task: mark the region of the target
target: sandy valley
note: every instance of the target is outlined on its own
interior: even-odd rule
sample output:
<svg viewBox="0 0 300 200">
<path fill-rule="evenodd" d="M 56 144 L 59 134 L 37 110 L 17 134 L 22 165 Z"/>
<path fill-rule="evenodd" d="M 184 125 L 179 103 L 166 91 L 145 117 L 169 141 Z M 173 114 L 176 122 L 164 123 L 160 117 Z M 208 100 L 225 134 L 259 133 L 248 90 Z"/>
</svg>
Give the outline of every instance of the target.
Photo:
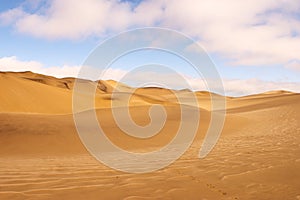
<svg viewBox="0 0 300 200">
<path fill-rule="evenodd" d="M 154 172 L 142 174 L 131 174 L 114 170 L 102 164 L 89 154 L 79 138 L 74 124 L 72 112 L 72 90 L 75 78 L 67 78 L 59 79 L 29 72 L 18 73 L 6 72 L 0 72 L 0 200 L 31 199 L 124 199 L 128 200 L 139 199 L 276 199 L 300 199 L 300 94 L 283 91 L 275 91 L 242 97 L 226 97 L 227 107 L 227 113 L 224 128 L 217 144 L 211 153 L 203 159 L 198 159 L 198 153 L 210 121 L 210 92 L 195 92 L 199 103 L 201 118 L 196 137 L 188 151 L 179 159 L 169 166 Z M 174 92 L 185 92 L 158 88 L 140 88 L 136 90 L 130 101 L 131 107 L 130 112 L 137 124 L 144 125 L 149 124 L 148 108 L 154 104 L 162 104 L 166 109 L 168 118 L 164 128 L 159 134 L 145 141 L 127 136 L 118 128 L 111 115 L 110 106 L 115 99 L 111 98 L 111 94 L 117 82 L 111 81 L 100 81 L 96 94 L 95 105 L 97 116 L 103 118 L 101 122 L 109 138 L 117 145 L 129 151 L 145 152 L 151 149 L 157 149 L 163 146 L 174 137 L 174 132 L 179 127 L 180 113 L 179 105 L 174 96 Z"/>
</svg>

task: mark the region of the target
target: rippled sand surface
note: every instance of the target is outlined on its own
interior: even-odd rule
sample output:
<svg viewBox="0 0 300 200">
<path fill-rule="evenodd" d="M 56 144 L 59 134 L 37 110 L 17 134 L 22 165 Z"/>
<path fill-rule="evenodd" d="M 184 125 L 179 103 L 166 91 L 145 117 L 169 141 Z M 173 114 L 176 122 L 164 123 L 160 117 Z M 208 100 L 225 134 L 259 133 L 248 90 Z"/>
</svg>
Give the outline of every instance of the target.
<svg viewBox="0 0 300 200">
<path fill-rule="evenodd" d="M 282 91 L 237 98 L 227 98 L 227 114 L 224 128 L 220 139 L 211 153 L 203 159 L 198 159 L 198 153 L 210 121 L 209 99 L 206 93 L 197 93 L 201 111 L 200 127 L 191 148 L 178 160 L 169 166 L 160 170 L 144 174 L 132 174 L 113 170 L 99 162 L 88 153 L 78 137 L 69 108 L 64 106 L 70 104 L 70 90 L 54 78 L 40 77 L 44 82 L 28 80 L 33 74 L 1 74 L 1 85 L 17 81 L 18 87 L 13 85 L 1 88 L 0 138 L 0 200 L 23 199 L 178 199 L 300 199 L 300 95 Z M 147 142 L 134 139 L 124 135 L 116 126 L 112 119 L 107 102 L 113 100 L 108 98 L 110 91 L 99 91 L 98 101 L 104 103 L 97 110 L 97 116 L 106 119 L 101 122 L 107 131 L 108 137 L 117 145 L 127 150 L 139 152 L 145 152 L 160 148 L 169 142 L 177 129 L 180 118 L 178 106 L 173 101 L 168 90 L 153 88 L 139 90 L 133 100 L 136 105 L 130 110 L 134 120 L 141 125 L 149 123 L 148 109 L 150 104 L 157 103 L 164 105 L 170 117 L 161 133 Z M 14 97 L 23 86 L 29 91 L 24 95 L 24 99 L 9 99 Z M 60 94 L 63 98 L 52 107 L 52 103 Z M 55 96 L 48 101 L 42 101 L 49 93 Z M 30 104 L 30 97 L 34 98 L 35 103 Z M 111 82 L 106 82 L 108 90 Z M 124 160 L 124 165 L 132 165 Z M 72 88 L 72 79 L 68 83 Z"/>
</svg>

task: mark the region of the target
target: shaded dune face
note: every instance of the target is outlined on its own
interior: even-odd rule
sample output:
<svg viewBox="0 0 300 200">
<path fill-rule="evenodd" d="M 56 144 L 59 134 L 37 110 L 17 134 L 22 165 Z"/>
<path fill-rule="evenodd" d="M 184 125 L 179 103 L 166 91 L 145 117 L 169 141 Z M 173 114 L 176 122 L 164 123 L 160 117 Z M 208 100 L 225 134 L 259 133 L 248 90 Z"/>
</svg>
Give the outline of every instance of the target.
<svg viewBox="0 0 300 200">
<path fill-rule="evenodd" d="M 196 136 L 191 146 L 182 157 L 167 167 L 154 172 L 143 174 L 133 174 L 116 171 L 98 161 L 86 150 L 77 133 L 72 114 L 72 91 L 75 79 L 71 78 L 59 79 L 29 72 L 18 73 L 0 72 L 0 199 L 164 199 L 300 199 L 300 125 L 300 94 L 283 91 L 276 91 L 236 98 L 226 97 L 227 113 L 223 130 L 220 139 L 211 153 L 203 159 L 198 159 L 198 153 L 211 121 L 211 108 L 210 95 L 218 95 L 205 92 L 194 92 L 199 104 L 200 120 Z M 127 134 L 117 126 L 112 114 L 111 106 L 113 101 L 125 101 L 121 96 L 117 98 L 111 95 L 118 82 L 101 80 L 90 84 L 97 84 L 95 99 L 95 111 L 100 125 L 112 143 L 127 151 L 143 153 L 160 149 L 174 138 L 180 124 L 181 109 L 175 94 L 185 95 L 185 91 L 176 91 L 160 88 L 138 88 L 131 97 L 129 103 L 129 112 L 134 122 L 140 126 L 145 126 L 150 123 L 149 110 L 153 104 L 164 106 L 167 116 L 164 127 L 155 135 L 147 139 L 135 138 Z M 193 107 L 187 102 L 185 106 Z M 130 86 L 121 85 L 125 88 Z"/>
</svg>

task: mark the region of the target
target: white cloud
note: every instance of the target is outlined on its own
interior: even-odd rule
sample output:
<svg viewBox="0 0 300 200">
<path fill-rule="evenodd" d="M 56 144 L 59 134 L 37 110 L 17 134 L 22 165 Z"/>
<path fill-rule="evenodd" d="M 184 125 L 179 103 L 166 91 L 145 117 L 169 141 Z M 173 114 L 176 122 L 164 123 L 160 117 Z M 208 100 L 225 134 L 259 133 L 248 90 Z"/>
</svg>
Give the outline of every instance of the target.
<svg viewBox="0 0 300 200">
<path fill-rule="evenodd" d="M 42 8 L 36 13 L 27 13 L 22 11 L 21 7 L 10 10 L 1 14 L 0 16 L 0 20 L 7 23 L 9 22 L 13 24 L 17 31 L 37 37 L 51 39 L 81 39 L 93 35 L 101 36 L 110 32 L 118 32 L 126 29 L 132 24 L 132 20 L 136 21 L 136 23 L 151 25 L 155 17 L 155 12 L 149 18 L 138 17 L 139 13 L 144 12 L 142 6 L 136 13 L 132 13 L 130 4 L 126 2 L 122 2 L 115 0 L 110 1 L 104 0 L 96 0 L 76 1 L 76 3 L 72 0 L 54 0 Z M 137 14 L 137 18 L 133 16 Z"/>
<path fill-rule="evenodd" d="M 300 71 L 300 60 L 293 60 L 287 64 L 286 67 L 287 68 L 298 71 Z"/>
<path fill-rule="evenodd" d="M 60 67 L 56 67 L 42 68 L 40 71 L 41 74 L 44 74 L 57 77 L 59 78 L 68 77 L 77 77 L 77 75 L 80 69 L 80 66 L 72 66 L 64 65 Z"/>
<path fill-rule="evenodd" d="M 22 61 L 18 60 L 16 56 L 13 56 L 9 57 L 4 57 L 0 58 L 0 70 L 3 71 L 36 71 L 41 69 L 43 65 L 42 64 L 42 63 L 35 61 Z"/>
<path fill-rule="evenodd" d="M 113 80 L 118 81 L 122 79 L 122 77 L 126 75 L 127 73 L 127 71 L 121 69 L 117 69 L 109 68 L 108 69 L 104 71 L 104 73 L 100 78 L 104 80 L 111 80 L 109 79 Z"/>
<path fill-rule="evenodd" d="M 299 18 L 300 8 L 300 1 L 290 0 L 254 0 L 250 1 L 230 0 L 223 1 L 215 0 L 188 0 L 184 1 L 172 0 L 150 0 L 142 1 L 135 9 L 127 2 L 116 0 L 88 0 L 84 1 L 68 0 L 58 0 L 48 1 L 44 6 L 38 5 L 36 0 L 27 0 L 35 3 L 36 13 L 27 12 L 22 6 L 0 13 L 0 24 L 10 25 L 21 34 L 26 34 L 36 37 L 50 39 L 64 39 L 79 40 L 91 36 L 96 36 L 100 37 L 135 27 L 152 26 L 157 26 L 175 29 L 193 37 L 211 53 L 218 53 L 233 65 L 269 65 L 278 64 L 293 70 L 300 70 L 300 22 Z M 35 72 L 59 77 L 76 76 L 79 71 L 80 66 L 66 66 L 45 68 L 42 63 L 34 61 L 21 61 L 14 57 L 0 58 L 0 71 L 20 71 L 29 70 Z M 300 92 L 298 88 L 299 83 L 262 81 L 257 79 L 248 79 L 246 80 L 224 80 L 224 85 L 227 93 L 239 95 L 282 89 Z M 118 80 L 128 72 L 118 69 L 109 69 L 103 78 Z M 198 79 L 187 78 L 193 88 L 203 90 L 205 85 Z M 147 78 L 154 76 L 143 76 Z M 175 82 L 171 84 L 176 86 Z"/>
<path fill-rule="evenodd" d="M 160 26 L 176 29 L 194 37 L 210 52 L 218 53 L 230 60 L 231 64 L 238 65 L 265 65 L 280 64 L 284 65 L 295 59 L 299 58 L 300 52 L 300 20 L 295 17 L 300 10 L 300 1 L 290 0 L 254 0 L 250 1 L 228 0 L 224 1 L 214 0 L 201 0 L 197 1 L 191 0 L 182 1 L 174 0 L 151 0 L 143 1 L 133 9 L 128 2 L 113 0 L 88 0 L 84 1 L 64 0 L 54 0 L 49 2 L 34 13 L 25 12 L 21 7 L 10 10 L 0 14 L 0 22 L 8 24 L 12 24 L 18 32 L 49 39 L 81 39 L 90 36 L 102 36 L 109 33 L 123 31 L 131 27 Z"/>
<path fill-rule="evenodd" d="M 66 65 L 59 67 L 46 67 L 41 63 L 37 61 L 24 61 L 18 60 L 17 56 L 12 56 L 10 57 L 4 57 L 0 58 L 0 71 L 10 71 L 14 72 L 27 71 L 31 71 L 37 73 L 53 76 L 60 78 L 65 77 L 76 77 L 79 71 L 80 67 L 81 66 L 70 66 Z"/>
<path fill-rule="evenodd" d="M 295 82 L 281 82 L 267 81 L 256 79 L 223 79 L 222 81 L 224 89 L 225 95 L 228 96 L 243 96 L 251 94 L 256 94 L 271 91 L 279 90 L 283 90 L 295 92 L 300 92 L 299 83 Z M 209 91 L 206 84 L 205 80 L 198 78 L 194 78 L 184 75 L 183 75 L 194 91 Z M 222 90 L 217 90 L 220 91 Z M 217 91 L 212 91 L 215 92 Z"/>
<path fill-rule="evenodd" d="M 270 1 L 266 0 L 260 1 L 237 1 L 233 0 L 221 1 L 215 1 L 203 0 L 193 4 L 191 0 L 189 1 L 177 1 L 170 4 L 170 9 L 166 11 L 164 24 L 171 27 L 175 27 L 199 39 L 200 44 L 204 44 L 209 52 L 215 52 L 232 59 L 232 63 L 238 65 L 261 65 L 282 64 L 298 57 L 300 50 L 300 37 L 291 34 L 299 34 L 300 22 L 291 17 L 293 12 L 299 12 L 300 2 L 290 1 Z M 270 11 L 277 9 L 277 12 Z"/>
<path fill-rule="evenodd" d="M 20 8 L 14 8 L 2 13 L 0 13 L 0 20 L 1 24 L 5 25 L 9 25 L 9 24 L 13 23 L 20 18 L 26 15 L 26 13 Z"/>
<path fill-rule="evenodd" d="M 224 79 L 223 82 L 226 93 L 226 95 L 238 96 L 242 96 L 251 94 L 255 94 L 265 92 L 277 90 L 285 90 L 295 92 L 300 92 L 299 83 L 295 82 L 281 82 L 265 81 L 257 79 L 244 79 L 246 80 L 234 79 L 228 80 Z"/>
</svg>

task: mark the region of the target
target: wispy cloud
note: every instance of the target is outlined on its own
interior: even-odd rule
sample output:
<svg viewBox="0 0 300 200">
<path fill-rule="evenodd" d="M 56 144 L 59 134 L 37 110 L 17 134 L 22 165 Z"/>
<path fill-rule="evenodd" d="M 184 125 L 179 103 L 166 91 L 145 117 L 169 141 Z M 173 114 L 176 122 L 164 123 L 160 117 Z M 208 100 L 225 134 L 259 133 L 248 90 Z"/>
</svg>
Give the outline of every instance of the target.
<svg viewBox="0 0 300 200">
<path fill-rule="evenodd" d="M 286 67 L 290 69 L 295 70 L 299 72 L 300 72 L 300 60 L 293 60 L 287 64 Z"/>
<path fill-rule="evenodd" d="M 155 26 L 167 27 L 179 30 L 192 36 L 202 44 L 210 52 L 217 53 L 227 58 L 232 65 L 267 65 L 280 64 L 285 65 L 292 60 L 300 58 L 300 22 L 299 18 L 300 2 L 293 0 L 262 0 L 244 1 L 228 0 L 224 1 L 212 0 L 188 1 L 166 0 L 153 0 L 143 1 L 134 7 L 127 1 L 120 1 L 114 0 L 110 1 L 92 0 L 81 1 L 65 0 L 52 0 L 33 13 L 27 12 L 21 6 L 0 14 L 0 22 L 10 24 L 19 32 L 42 38 L 53 39 L 80 39 L 92 36 L 100 37 L 112 32 L 122 31 L 132 27 Z"/>
<path fill-rule="evenodd" d="M 262 66 L 280 65 L 289 70 L 293 70 L 297 73 L 300 72 L 300 63 L 299 59 L 300 51 L 300 1 L 290 0 L 258 0 L 248 1 L 226 0 L 222 1 L 216 0 L 201 0 L 197 1 L 191 0 L 182 1 L 174 0 L 150 0 L 142 1 L 134 6 L 128 1 L 110 0 L 88 0 L 84 1 L 62 0 L 47 1 L 27 0 L 28 5 L 22 4 L 18 7 L 0 13 L 0 25 L 9 26 L 18 33 L 49 40 L 63 39 L 70 40 L 82 40 L 89 37 L 102 37 L 132 28 L 148 26 L 156 26 L 174 29 L 187 34 L 197 41 L 209 52 L 219 56 L 231 65 Z M 298 88 L 299 83 L 292 82 L 266 81 L 255 79 L 223 79 L 225 89 L 228 94 L 240 95 L 282 89 L 300 92 Z M 43 63 L 35 61 L 26 61 L 13 57 L 2 57 L 0 61 L 0 71 L 21 71 L 28 70 L 39 73 L 51 75 L 58 77 L 77 76 L 81 66 L 61 66 L 45 67 Z M 128 71 L 117 69 L 109 69 L 102 78 L 120 80 Z M 188 81 L 195 90 L 205 90 L 205 84 L 201 83 L 202 80 L 188 77 Z M 167 78 L 172 86 L 176 88 L 178 83 Z M 193 51 L 193 47 L 189 46 L 186 50 Z M 144 80 L 154 76 L 148 74 Z M 165 75 L 157 75 L 157 77 Z"/>
</svg>

